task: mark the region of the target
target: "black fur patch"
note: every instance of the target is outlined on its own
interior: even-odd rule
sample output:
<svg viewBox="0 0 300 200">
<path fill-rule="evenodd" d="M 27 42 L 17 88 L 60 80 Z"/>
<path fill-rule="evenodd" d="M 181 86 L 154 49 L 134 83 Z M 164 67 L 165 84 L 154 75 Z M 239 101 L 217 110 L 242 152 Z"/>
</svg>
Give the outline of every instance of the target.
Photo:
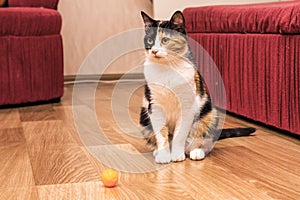
<svg viewBox="0 0 300 200">
<path fill-rule="evenodd" d="M 148 110 L 148 111 L 151 115 L 152 111 L 152 105 L 151 101 L 152 101 L 150 88 L 149 87 L 147 84 L 145 84 L 144 89 L 145 89 L 144 93 L 145 97 L 149 103 Z"/>
<path fill-rule="evenodd" d="M 202 97 L 205 93 L 205 88 L 204 81 L 200 73 L 197 71 L 199 78 L 200 93 L 200 94 Z M 211 106 L 211 101 L 209 98 L 210 104 L 210 108 Z"/>
<path fill-rule="evenodd" d="M 159 27 L 169 29 L 170 27 L 170 22 L 168 21 L 162 21 L 160 25 L 159 26 Z"/>
<path fill-rule="evenodd" d="M 152 98 L 151 100 L 151 94 L 149 86 L 148 86 L 146 83 L 144 87 L 145 91 L 145 96 L 148 101 L 151 102 Z"/>
<path fill-rule="evenodd" d="M 144 45 L 146 50 L 150 50 L 155 43 L 154 43 L 157 33 L 157 28 L 158 24 L 156 23 L 152 25 L 154 26 L 152 28 L 152 26 L 145 29 L 145 34 L 146 32 L 144 39 Z M 151 44 L 148 43 L 148 39 L 152 39 L 153 43 Z"/>
<path fill-rule="evenodd" d="M 201 111 L 198 116 L 195 117 L 194 122 L 196 122 L 200 120 L 208 114 L 212 109 L 212 103 L 210 98 L 208 98 L 208 99 L 204 105 Z"/>
<path fill-rule="evenodd" d="M 247 128 L 233 128 L 223 129 L 219 138 L 219 140 L 227 138 L 237 137 L 248 136 L 252 134 L 252 133 L 256 131 L 256 129 L 251 127 Z"/>
<path fill-rule="evenodd" d="M 146 127 L 151 124 L 151 123 L 148 111 L 147 110 L 144 106 L 143 108 L 142 106 L 140 115 L 140 119 L 139 123 L 144 127 Z"/>
<path fill-rule="evenodd" d="M 203 107 L 201 112 L 199 118 L 200 119 L 207 115 L 212 109 L 212 103 L 210 98 L 208 98 L 208 99 Z"/>
</svg>

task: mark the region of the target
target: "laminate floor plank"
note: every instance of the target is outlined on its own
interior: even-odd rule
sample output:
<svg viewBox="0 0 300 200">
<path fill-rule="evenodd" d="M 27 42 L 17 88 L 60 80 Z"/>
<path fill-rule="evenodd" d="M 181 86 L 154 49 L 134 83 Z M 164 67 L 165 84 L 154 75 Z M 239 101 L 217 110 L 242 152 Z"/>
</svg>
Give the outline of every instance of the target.
<svg viewBox="0 0 300 200">
<path fill-rule="evenodd" d="M 67 200 L 76 199 L 81 200 L 102 199 L 107 199 L 108 195 L 105 194 L 105 189 L 100 181 L 96 182 L 76 183 L 68 184 L 52 185 L 48 185 L 38 186 L 38 190 L 39 198 L 45 200 Z"/>
<path fill-rule="evenodd" d="M 16 145 L 11 145 L 4 148 L 0 148 L 0 153 L 1 157 L 0 164 L 0 189 L 17 188 L 30 188 L 36 185 L 34 180 L 30 161 L 26 145 L 24 144 L 14 144 Z"/>
<path fill-rule="evenodd" d="M 79 144 L 73 136 L 73 135 L 62 120 L 47 120 L 45 121 L 37 121 L 27 122 L 23 123 L 23 128 L 26 141 L 29 147 L 34 146 L 42 146 L 47 148 L 63 146 L 78 146 Z"/>
<path fill-rule="evenodd" d="M 31 161 L 32 168 L 36 184 L 37 185 L 61 184 L 66 183 L 76 183 L 91 181 L 100 181 L 99 175 L 85 154 L 80 147 L 64 147 L 50 148 L 38 146 L 30 146 L 29 149 L 29 154 Z"/>
<path fill-rule="evenodd" d="M 191 194 L 194 199 L 239 199 L 272 199 L 265 192 L 260 190 L 252 185 L 248 182 L 244 180 L 234 173 L 231 173 L 227 168 L 222 166 L 215 163 L 213 158 L 207 158 L 208 162 L 202 163 L 189 160 L 184 166 L 180 166 L 172 165 L 172 169 L 174 172 L 175 182 Z"/>
<path fill-rule="evenodd" d="M 26 144 L 25 138 L 24 135 L 23 130 L 20 126 L 20 128 L 14 128 L 0 129 L 0 148 L 1 148 L 12 145 L 17 144 Z"/>
<path fill-rule="evenodd" d="M 82 200 L 103 199 L 128 199 L 137 200 L 142 199 L 146 200 L 177 199 L 192 199 L 187 193 L 182 190 L 176 191 L 172 189 L 178 189 L 177 187 L 173 188 L 174 184 L 172 183 L 168 184 L 167 182 L 165 186 L 161 185 L 141 185 L 137 188 L 135 187 L 125 186 L 120 183 L 117 187 L 113 188 L 105 188 L 101 182 L 88 182 L 86 183 L 79 183 L 58 185 L 42 186 L 38 186 L 39 195 L 40 199 L 51 200 L 63 200 L 78 199 Z M 170 195 L 177 195 L 175 198 Z"/>
<path fill-rule="evenodd" d="M 0 187 L 0 199 L 3 200 L 38 200 L 40 199 L 38 195 L 37 189 L 34 185 L 34 187 L 28 188 L 18 188 L 12 187 L 14 188 L 1 189 Z"/>
<path fill-rule="evenodd" d="M 23 107 L 19 109 L 20 118 L 22 122 L 31 121 L 40 121 L 53 120 L 57 120 L 61 117 L 60 116 L 57 112 L 56 113 L 53 107 L 55 105 L 51 104 L 46 104 L 44 105 L 40 105 Z"/>
<path fill-rule="evenodd" d="M 60 114 L 62 123 L 63 123 L 63 127 L 68 133 L 72 138 L 72 140 L 75 140 L 78 145 L 83 146 L 83 144 L 79 134 L 78 134 L 74 119 L 73 107 L 70 105 L 66 105 L 68 106 L 55 106 L 54 109 Z"/>
<path fill-rule="evenodd" d="M 293 171 L 289 171 L 284 166 L 283 168 L 281 162 L 276 162 L 268 157 L 264 155 L 255 152 L 248 148 L 244 147 L 228 147 L 213 153 L 214 161 L 217 165 L 222 166 L 228 170 L 230 170 L 230 173 L 235 175 L 250 183 L 254 183 L 255 187 L 268 194 L 271 198 L 280 199 L 298 199 L 300 192 L 300 176 Z"/>
<path fill-rule="evenodd" d="M 18 109 L 0 109 L 0 129 L 14 128 L 18 128 L 21 127 L 22 124 L 21 123 L 20 117 Z"/>
</svg>

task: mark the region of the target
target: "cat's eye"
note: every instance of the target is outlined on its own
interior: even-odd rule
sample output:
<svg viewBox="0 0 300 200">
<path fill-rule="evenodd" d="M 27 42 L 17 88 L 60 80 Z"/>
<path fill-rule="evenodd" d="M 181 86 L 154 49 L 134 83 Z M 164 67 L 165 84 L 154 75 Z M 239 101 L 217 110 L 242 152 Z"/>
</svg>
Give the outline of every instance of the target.
<svg viewBox="0 0 300 200">
<path fill-rule="evenodd" d="M 170 39 L 166 37 L 163 37 L 161 41 L 161 43 L 165 45 L 168 44 Z"/>
<path fill-rule="evenodd" d="M 153 39 L 149 38 L 147 39 L 147 43 L 151 45 L 152 43 L 153 45 Z"/>
</svg>

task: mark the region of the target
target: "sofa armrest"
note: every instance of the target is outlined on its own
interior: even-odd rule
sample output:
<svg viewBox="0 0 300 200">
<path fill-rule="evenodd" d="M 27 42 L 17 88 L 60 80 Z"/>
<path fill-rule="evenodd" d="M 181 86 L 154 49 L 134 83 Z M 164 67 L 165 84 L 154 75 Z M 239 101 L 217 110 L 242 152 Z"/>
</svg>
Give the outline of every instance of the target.
<svg viewBox="0 0 300 200">
<path fill-rule="evenodd" d="M 8 3 L 9 7 L 42 7 L 54 9 L 57 9 L 57 7 L 59 0 L 8 0 Z"/>
</svg>

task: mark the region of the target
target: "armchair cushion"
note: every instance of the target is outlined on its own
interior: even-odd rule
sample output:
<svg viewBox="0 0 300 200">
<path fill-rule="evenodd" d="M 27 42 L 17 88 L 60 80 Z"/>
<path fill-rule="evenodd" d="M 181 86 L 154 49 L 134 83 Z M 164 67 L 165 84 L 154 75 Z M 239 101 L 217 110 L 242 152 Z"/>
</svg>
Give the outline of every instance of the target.
<svg viewBox="0 0 300 200">
<path fill-rule="evenodd" d="M 18 7 L 20 8 L 9 8 L 1 9 L 0 16 L 0 36 L 6 35 L 19 36 L 39 36 L 44 35 L 59 34 L 61 29 L 62 21 L 60 14 L 55 10 L 43 8 L 24 8 Z"/>
</svg>

